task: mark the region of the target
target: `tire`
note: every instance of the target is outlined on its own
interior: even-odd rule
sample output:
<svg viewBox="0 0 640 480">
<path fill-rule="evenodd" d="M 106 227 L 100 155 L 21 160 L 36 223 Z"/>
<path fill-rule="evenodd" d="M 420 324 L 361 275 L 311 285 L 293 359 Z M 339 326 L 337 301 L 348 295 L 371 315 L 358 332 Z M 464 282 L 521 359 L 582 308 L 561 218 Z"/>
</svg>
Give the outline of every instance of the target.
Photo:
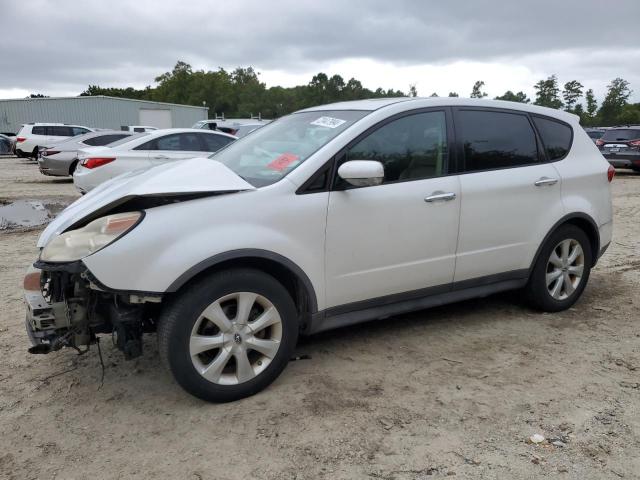
<svg viewBox="0 0 640 480">
<path fill-rule="evenodd" d="M 298 334 L 298 321 L 296 307 L 287 290 L 271 276 L 260 271 L 248 269 L 235 269 L 215 273 L 201 279 L 186 287 L 164 308 L 159 320 L 158 331 L 158 342 L 161 359 L 177 381 L 186 391 L 203 400 L 214 402 L 229 402 L 253 395 L 265 388 L 275 380 L 285 368 L 296 346 Z M 268 323 L 265 319 L 275 322 L 261 329 L 257 321 Z M 239 309 L 241 303 L 252 307 Z M 254 350 L 252 346 L 257 346 L 263 350 Z"/>
<path fill-rule="evenodd" d="M 547 240 L 540 252 L 525 290 L 525 295 L 531 306 L 542 311 L 553 312 L 561 311 L 570 308 L 580 297 L 588 281 L 592 264 L 593 255 L 590 242 L 585 232 L 575 225 L 566 224 L 559 227 Z M 571 261 L 573 252 L 577 252 L 575 260 Z"/>
<path fill-rule="evenodd" d="M 39 148 L 37 145 L 33 150 L 30 156 L 33 160 L 37 160 L 38 156 Z"/>
</svg>

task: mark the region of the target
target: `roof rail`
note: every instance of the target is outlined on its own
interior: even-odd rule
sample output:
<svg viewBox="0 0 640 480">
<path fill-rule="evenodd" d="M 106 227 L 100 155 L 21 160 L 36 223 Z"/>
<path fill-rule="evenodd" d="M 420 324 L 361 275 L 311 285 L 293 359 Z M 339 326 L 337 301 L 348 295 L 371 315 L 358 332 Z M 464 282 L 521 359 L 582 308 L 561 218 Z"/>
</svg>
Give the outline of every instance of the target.
<svg viewBox="0 0 640 480">
<path fill-rule="evenodd" d="M 261 112 L 259 112 L 257 116 L 255 116 L 252 114 L 250 114 L 250 119 L 256 119 L 260 121 L 262 120 L 261 117 Z"/>
</svg>

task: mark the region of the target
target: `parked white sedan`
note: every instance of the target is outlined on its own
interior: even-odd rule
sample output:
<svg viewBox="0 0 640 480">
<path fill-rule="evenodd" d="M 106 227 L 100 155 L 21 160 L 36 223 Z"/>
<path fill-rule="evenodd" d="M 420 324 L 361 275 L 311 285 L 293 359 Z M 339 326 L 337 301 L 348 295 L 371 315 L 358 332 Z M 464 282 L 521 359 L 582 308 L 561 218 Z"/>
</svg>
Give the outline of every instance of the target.
<svg viewBox="0 0 640 480">
<path fill-rule="evenodd" d="M 194 129 L 164 129 L 134 135 L 113 143 L 108 147 L 97 147 L 79 150 L 78 155 L 79 163 L 73 175 L 74 184 L 81 193 L 86 193 L 103 182 L 126 172 L 147 168 L 171 161 L 203 156 L 203 152 L 213 153 L 237 139 L 235 136 L 216 131 L 206 131 Z"/>
</svg>

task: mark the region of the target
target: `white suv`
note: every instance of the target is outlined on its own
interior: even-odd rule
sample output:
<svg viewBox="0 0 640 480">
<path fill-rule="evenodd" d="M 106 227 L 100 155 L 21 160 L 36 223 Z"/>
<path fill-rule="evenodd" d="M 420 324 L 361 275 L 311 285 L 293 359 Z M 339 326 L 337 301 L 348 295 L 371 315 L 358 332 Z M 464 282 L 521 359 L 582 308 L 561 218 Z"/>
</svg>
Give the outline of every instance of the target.
<svg viewBox="0 0 640 480">
<path fill-rule="evenodd" d="M 350 102 L 306 109 L 273 122 L 212 156 L 171 163 L 108 181 L 69 207 L 48 226 L 39 239 L 40 257 L 25 279 L 28 331 L 35 353 L 47 353 L 65 346 L 83 348 L 95 342 L 95 334 L 115 332 L 116 343 L 128 359 L 142 353 L 141 333 L 157 330 L 160 355 L 181 386 L 193 394 L 209 401 L 228 401 L 251 395 L 266 387 L 281 373 L 292 354 L 299 334 L 307 334 L 511 289 L 523 289 L 533 307 L 550 312 L 568 308 L 580 297 L 595 263 L 612 240 L 610 188 L 613 171 L 573 115 L 555 110 L 508 102 L 447 98 L 425 99 L 398 98 Z"/>
<path fill-rule="evenodd" d="M 15 150 L 18 156 L 37 158 L 39 149 L 54 145 L 72 137 L 94 131 L 94 129 L 82 126 L 57 123 L 30 123 L 23 126 L 17 135 Z"/>
</svg>

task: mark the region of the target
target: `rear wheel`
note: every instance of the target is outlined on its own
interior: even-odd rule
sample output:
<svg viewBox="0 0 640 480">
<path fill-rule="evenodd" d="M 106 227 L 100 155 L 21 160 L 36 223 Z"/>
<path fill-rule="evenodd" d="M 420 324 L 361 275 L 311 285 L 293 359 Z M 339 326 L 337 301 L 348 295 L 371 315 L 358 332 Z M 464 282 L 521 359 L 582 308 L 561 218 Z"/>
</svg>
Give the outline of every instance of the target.
<svg viewBox="0 0 640 480">
<path fill-rule="evenodd" d="M 285 367 L 296 345 L 298 333 L 297 313 L 293 300 L 285 288 L 271 276 L 257 270 L 239 269 L 215 273 L 191 285 L 165 309 L 160 319 L 158 330 L 159 350 L 161 357 L 179 384 L 190 393 L 204 400 L 216 402 L 227 402 L 253 395 L 266 387 L 276 379 Z"/>
<path fill-rule="evenodd" d="M 37 160 L 38 155 L 39 151 L 39 147 L 37 145 L 33 150 L 31 154 L 31 157 L 34 159 L 32 160 Z"/>
<path fill-rule="evenodd" d="M 590 242 L 583 230 L 574 225 L 563 225 L 552 234 L 543 247 L 537 260 L 525 291 L 527 297 L 532 306 L 541 310 L 553 312 L 569 308 L 578 300 L 587 284 L 592 263 L 592 254 Z"/>
</svg>

